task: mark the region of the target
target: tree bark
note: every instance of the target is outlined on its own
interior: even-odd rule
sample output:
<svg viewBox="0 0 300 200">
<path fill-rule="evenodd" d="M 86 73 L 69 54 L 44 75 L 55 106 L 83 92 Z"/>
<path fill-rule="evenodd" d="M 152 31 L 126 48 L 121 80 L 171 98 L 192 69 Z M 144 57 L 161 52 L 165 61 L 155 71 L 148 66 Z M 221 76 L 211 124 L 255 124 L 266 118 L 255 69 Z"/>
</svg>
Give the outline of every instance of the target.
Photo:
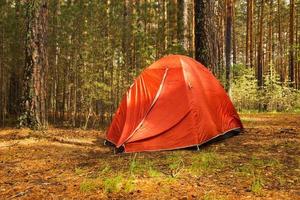
<svg viewBox="0 0 300 200">
<path fill-rule="evenodd" d="M 54 92 L 53 98 L 55 99 L 51 100 L 54 102 L 53 115 L 53 122 L 56 123 L 56 119 L 60 116 L 58 115 L 59 109 L 59 88 L 60 82 L 59 63 L 59 59 L 60 49 L 58 37 L 58 33 L 57 31 L 60 27 L 60 23 L 59 16 L 61 11 L 60 8 L 60 1 L 58 0 L 55 1 L 54 21 L 54 33 L 53 31 L 54 37 L 54 64 L 54 76 L 53 81 L 54 79 L 54 83 L 53 94 Z"/>
<path fill-rule="evenodd" d="M 177 39 L 179 44 L 185 52 L 186 50 L 186 48 L 184 43 L 185 41 L 185 23 L 184 19 L 185 17 L 185 10 L 186 4 L 185 0 L 177 0 L 177 33 Z"/>
<path fill-rule="evenodd" d="M 282 38 L 281 21 L 281 1 L 283 0 L 277 0 L 277 4 L 278 20 L 278 44 L 279 50 L 278 48 L 279 53 L 277 54 L 279 54 L 278 70 L 280 74 L 280 81 L 283 83 L 285 81 L 285 77 L 284 72 L 285 72 L 283 64 L 283 53 L 282 42 Z"/>
<path fill-rule="evenodd" d="M 259 41 L 258 45 L 257 60 L 258 65 L 257 68 L 257 74 L 258 86 L 261 87 L 263 86 L 263 33 L 264 35 L 263 29 L 264 11 L 264 0 L 261 0 L 260 10 L 259 25 Z"/>
<path fill-rule="evenodd" d="M 213 11 L 215 0 L 194 0 L 195 25 L 195 59 L 203 64 L 207 67 L 211 69 L 216 69 L 217 63 L 218 63 L 216 58 L 218 57 L 217 52 L 218 46 L 215 26 L 213 22 L 214 11 Z"/>
<path fill-rule="evenodd" d="M 11 52 L 13 56 L 11 64 L 10 78 L 9 82 L 8 101 L 9 99 L 8 110 L 9 114 L 15 118 L 18 118 L 20 112 L 19 108 L 21 92 L 21 83 L 20 79 L 21 79 L 22 68 L 21 64 L 22 62 L 21 57 L 22 59 L 22 38 L 20 25 L 21 12 L 20 8 L 21 10 L 20 0 L 16 0 L 15 3 L 15 14 L 14 33 L 14 41 L 12 44 L 12 52 Z"/>
<path fill-rule="evenodd" d="M 233 5 L 233 1 L 231 0 L 226 0 L 226 10 L 227 8 L 226 17 L 226 35 L 225 48 L 226 66 L 226 84 L 225 88 L 228 93 L 230 91 L 230 87 L 231 61 L 231 44 L 232 40 L 231 36 L 232 30 L 232 17 Z"/>
<path fill-rule="evenodd" d="M 169 0 L 167 4 L 167 46 L 168 52 L 170 52 L 174 50 L 174 45 L 177 44 L 178 40 L 177 39 L 178 34 L 177 17 L 177 0 Z"/>
<path fill-rule="evenodd" d="M 4 127 L 5 123 L 5 106 L 6 108 L 5 101 L 5 86 L 4 77 L 5 77 L 4 70 L 4 31 L 3 22 L 1 19 L 0 28 L 0 116 L 1 122 L 0 122 L 3 127 Z"/>
<path fill-rule="evenodd" d="M 26 126 L 32 128 L 44 128 L 47 126 L 46 115 L 46 99 L 45 82 L 46 72 L 48 67 L 47 48 L 47 25 L 48 5 L 47 0 L 35 1 L 31 1 L 27 0 L 26 3 L 27 12 L 26 16 L 27 24 L 26 51 L 25 53 L 26 57 L 25 59 L 24 82 L 24 89 L 22 105 L 22 114 L 20 118 L 20 126 Z"/>
<path fill-rule="evenodd" d="M 246 66 L 247 66 L 251 65 L 249 63 L 249 48 L 250 44 L 249 46 L 250 42 L 250 12 L 251 8 L 250 7 L 250 2 L 253 0 L 247 0 L 247 17 L 246 32 L 246 45 L 245 60 Z"/>
<path fill-rule="evenodd" d="M 269 22 L 268 29 L 268 57 L 267 62 L 270 68 L 273 64 L 273 0 L 269 0 L 269 17 L 268 24 Z"/>
<path fill-rule="evenodd" d="M 190 47 L 189 44 L 189 23 L 188 19 L 189 13 L 188 14 L 189 2 L 190 4 L 189 0 L 180 0 L 183 1 L 183 46 L 185 51 L 188 52 L 189 52 Z"/>
<path fill-rule="evenodd" d="M 236 63 L 237 65 L 237 43 L 236 39 L 237 41 L 236 32 L 236 23 L 235 18 L 236 18 L 235 14 L 236 16 L 235 5 L 235 0 L 233 0 L 232 13 L 232 47 L 233 45 L 232 50 L 233 57 L 232 55 L 232 57 L 234 66 Z"/>
<path fill-rule="evenodd" d="M 295 65 L 295 88 L 298 89 L 299 89 L 298 85 L 299 87 L 299 62 L 296 58 Z M 298 17 L 296 16 L 295 24 L 296 28 L 295 33 L 295 44 L 297 44 L 299 39 L 298 36 L 298 32 L 297 28 L 298 24 Z M 299 58 L 299 51 L 296 47 L 295 52 L 295 57 L 298 58 Z"/>
<path fill-rule="evenodd" d="M 293 86 L 294 86 L 295 76 L 295 64 L 294 47 L 294 27 L 295 9 L 295 2 L 294 0 L 290 0 L 290 11 L 289 28 L 289 77 L 290 85 Z"/>
<path fill-rule="evenodd" d="M 247 0 L 247 19 L 246 36 L 246 66 L 250 66 L 252 69 L 253 65 L 253 4 L 254 4 L 253 0 Z"/>
</svg>

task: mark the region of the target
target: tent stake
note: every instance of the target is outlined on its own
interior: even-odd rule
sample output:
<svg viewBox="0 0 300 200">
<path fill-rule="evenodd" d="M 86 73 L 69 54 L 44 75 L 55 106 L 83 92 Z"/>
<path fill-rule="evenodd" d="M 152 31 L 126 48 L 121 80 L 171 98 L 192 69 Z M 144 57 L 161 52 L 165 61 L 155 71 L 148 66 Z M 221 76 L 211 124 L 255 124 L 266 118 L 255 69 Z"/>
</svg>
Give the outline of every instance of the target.
<svg viewBox="0 0 300 200">
<path fill-rule="evenodd" d="M 201 150 L 200 149 L 198 144 L 197 147 L 197 151 Z"/>
</svg>

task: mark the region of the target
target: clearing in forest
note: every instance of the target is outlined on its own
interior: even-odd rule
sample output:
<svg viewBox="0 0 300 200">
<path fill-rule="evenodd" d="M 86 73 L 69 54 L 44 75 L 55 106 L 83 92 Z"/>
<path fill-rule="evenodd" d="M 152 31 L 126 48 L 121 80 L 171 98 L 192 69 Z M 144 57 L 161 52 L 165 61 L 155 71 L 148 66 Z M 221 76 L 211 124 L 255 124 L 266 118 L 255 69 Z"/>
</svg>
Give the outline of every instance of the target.
<svg viewBox="0 0 300 200">
<path fill-rule="evenodd" d="M 0 199 L 18 198 L 23 199 L 69 199 L 73 198 L 80 199 L 173 199 L 294 199 L 300 199 L 300 114 L 242 114 L 241 117 L 245 127 L 245 133 L 210 145 L 202 146 L 200 151 L 189 149 L 146 153 L 128 154 L 114 154 L 114 150 L 103 145 L 104 135 L 103 131 L 84 131 L 80 130 L 52 129 L 42 132 L 37 132 L 28 130 L 8 129 L 0 130 Z"/>
</svg>

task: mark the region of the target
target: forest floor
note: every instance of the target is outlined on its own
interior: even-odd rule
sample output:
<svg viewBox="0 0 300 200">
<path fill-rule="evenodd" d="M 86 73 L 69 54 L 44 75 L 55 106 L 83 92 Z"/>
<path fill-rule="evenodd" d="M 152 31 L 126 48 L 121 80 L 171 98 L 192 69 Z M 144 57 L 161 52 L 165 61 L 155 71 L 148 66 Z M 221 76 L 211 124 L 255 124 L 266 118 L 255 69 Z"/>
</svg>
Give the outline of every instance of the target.
<svg viewBox="0 0 300 200">
<path fill-rule="evenodd" d="M 201 199 L 208 200 L 249 199 L 300 199 L 300 114 L 288 114 L 241 114 L 245 129 L 243 134 L 202 147 L 199 151 L 189 149 L 181 150 L 131 154 L 115 154 L 112 148 L 103 146 L 104 133 L 100 131 L 91 131 L 60 129 L 53 128 L 43 132 L 13 129 L 0 129 L 0 199 Z"/>
</svg>

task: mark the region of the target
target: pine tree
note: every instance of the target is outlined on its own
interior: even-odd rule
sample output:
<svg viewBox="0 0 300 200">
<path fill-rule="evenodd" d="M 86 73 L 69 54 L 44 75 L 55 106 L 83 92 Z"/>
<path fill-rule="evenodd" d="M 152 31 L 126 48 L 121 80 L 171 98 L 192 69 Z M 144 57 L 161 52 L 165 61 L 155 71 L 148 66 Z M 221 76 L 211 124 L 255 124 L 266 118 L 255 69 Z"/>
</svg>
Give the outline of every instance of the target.
<svg viewBox="0 0 300 200">
<path fill-rule="evenodd" d="M 40 1 L 27 1 L 26 4 L 27 35 L 26 40 L 26 53 L 24 73 L 24 79 L 22 109 L 22 114 L 20 118 L 20 125 L 29 127 L 34 128 L 43 128 L 47 126 L 46 115 L 46 92 L 45 88 L 46 74 L 48 66 L 47 49 L 46 51 L 47 43 L 47 23 L 48 5 L 47 0 L 42 0 Z"/>
</svg>

